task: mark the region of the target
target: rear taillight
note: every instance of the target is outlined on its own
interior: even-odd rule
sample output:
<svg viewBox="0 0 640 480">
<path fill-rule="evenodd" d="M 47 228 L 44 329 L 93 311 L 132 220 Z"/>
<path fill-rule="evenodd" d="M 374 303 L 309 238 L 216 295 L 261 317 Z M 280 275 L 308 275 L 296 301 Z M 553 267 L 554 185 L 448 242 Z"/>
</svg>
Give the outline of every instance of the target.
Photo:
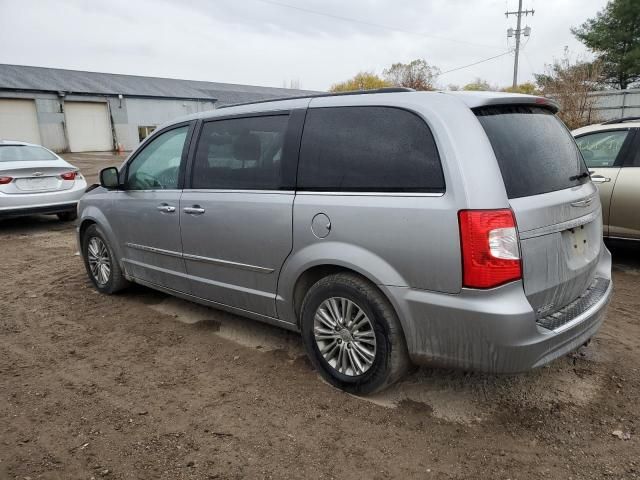
<svg viewBox="0 0 640 480">
<path fill-rule="evenodd" d="M 463 274 L 463 286 L 470 288 L 492 288 L 508 282 L 520 279 L 522 274 L 518 235 L 513 212 L 508 208 L 498 210 L 463 210 L 459 212 Z"/>
<path fill-rule="evenodd" d="M 74 180 L 76 177 L 77 172 L 73 171 L 69 172 L 67 172 L 60 175 L 60 177 L 64 180 Z"/>
<path fill-rule="evenodd" d="M 12 177 L 6 176 L 0 176 L 0 185 L 2 185 L 10 183 L 13 179 Z"/>
</svg>

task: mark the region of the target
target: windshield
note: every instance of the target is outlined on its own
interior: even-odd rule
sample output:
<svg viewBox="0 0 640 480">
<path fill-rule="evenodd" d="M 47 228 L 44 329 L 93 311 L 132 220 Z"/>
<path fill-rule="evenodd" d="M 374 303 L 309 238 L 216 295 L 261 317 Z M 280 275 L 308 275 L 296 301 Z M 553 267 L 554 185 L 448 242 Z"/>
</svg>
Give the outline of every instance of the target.
<svg viewBox="0 0 640 480">
<path fill-rule="evenodd" d="M 475 112 L 489 139 L 497 158 L 509 199 L 541 194 L 573 187 L 588 180 L 588 171 L 573 138 L 562 122 L 550 111 L 542 107 L 516 105 L 478 108 Z"/>
<path fill-rule="evenodd" d="M 57 160 L 56 156 L 44 148 L 38 146 L 24 145 L 0 145 L 0 162 L 31 161 L 36 161 Z"/>
</svg>

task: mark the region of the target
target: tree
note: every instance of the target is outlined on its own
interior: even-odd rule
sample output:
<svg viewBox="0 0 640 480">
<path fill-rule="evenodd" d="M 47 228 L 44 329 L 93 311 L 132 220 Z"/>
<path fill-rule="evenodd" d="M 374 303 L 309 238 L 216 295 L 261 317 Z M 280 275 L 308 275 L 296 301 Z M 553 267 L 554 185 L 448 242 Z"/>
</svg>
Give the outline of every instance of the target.
<svg viewBox="0 0 640 480">
<path fill-rule="evenodd" d="M 464 85 L 462 89 L 466 91 L 493 91 L 498 90 L 498 88 L 489 84 L 488 81 L 484 80 L 480 78 L 476 78 L 474 82 Z"/>
<path fill-rule="evenodd" d="M 624 90 L 634 83 L 640 81 L 640 0 L 612 0 L 593 18 L 589 19 L 578 28 L 572 28 L 571 32 L 590 49 L 598 55 L 598 59 L 602 67 L 602 80 L 606 83 Z"/>
<path fill-rule="evenodd" d="M 559 116 L 571 130 L 598 121 L 597 114 L 592 110 L 596 99 L 591 93 L 598 89 L 598 80 L 601 74 L 601 66 L 598 61 L 590 62 L 579 59 L 572 61 L 567 49 L 565 49 L 564 57 L 547 66 L 545 74 L 535 74 L 536 82 L 540 88 L 543 95 L 551 98 L 559 103 L 561 108 Z"/>
<path fill-rule="evenodd" d="M 339 92 L 359 90 L 367 90 L 392 86 L 389 82 L 385 81 L 375 74 L 371 72 L 360 72 L 351 79 L 332 85 L 329 91 L 332 92 Z"/>
<path fill-rule="evenodd" d="M 526 82 L 519 85 L 515 88 L 511 86 L 502 89 L 503 92 L 516 93 L 532 95 L 539 95 L 542 93 L 535 84 L 531 82 Z"/>
<path fill-rule="evenodd" d="M 412 88 L 416 90 L 435 90 L 435 83 L 441 71 L 437 67 L 430 65 L 423 59 L 416 59 L 407 64 L 399 63 L 395 63 L 383 71 L 383 78 L 394 86 Z"/>
</svg>

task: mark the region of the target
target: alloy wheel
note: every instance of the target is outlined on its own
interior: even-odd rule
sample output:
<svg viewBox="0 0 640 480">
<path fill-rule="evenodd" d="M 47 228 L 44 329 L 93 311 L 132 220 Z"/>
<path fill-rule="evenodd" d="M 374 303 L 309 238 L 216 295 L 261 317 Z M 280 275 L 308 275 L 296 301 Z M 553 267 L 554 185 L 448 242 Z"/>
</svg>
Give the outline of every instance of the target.
<svg viewBox="0 0 640 480">
<path fill-rule="evenodd" d="M 107 247 L 103 240 L 98 237 L 93 237 L 88 241 L 87 254 L 87 259 L 93 277 L 99 285 L 103 286 L 107 284 L 109 280 L 111 272 L 111 266 L 109 252 Z"/>
<path fill-rule="evenodd" d="M 376 354 L 376 338 L 372 323 L 362 308 L 352 301 L 341 297 L 332 297 L 323 301 L 317 309 L 314 318 L 314 338 L 319 351 L 327 363 L 338 372 L 345 375 L 354 377 L 364 374 L 372 367 Z"/>
</svg>

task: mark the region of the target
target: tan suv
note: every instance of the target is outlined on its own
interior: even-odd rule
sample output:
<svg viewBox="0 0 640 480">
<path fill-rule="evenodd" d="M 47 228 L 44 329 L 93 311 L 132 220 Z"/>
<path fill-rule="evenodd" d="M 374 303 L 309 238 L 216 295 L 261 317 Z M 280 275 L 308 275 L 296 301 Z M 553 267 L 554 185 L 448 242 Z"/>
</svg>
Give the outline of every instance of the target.
<svg viewBox="0 0 640 480">
<path fill-rule="evenodd" d="M 640 241 L 640 117 L 627 117 L 581 128 L 572 132 L 580 149 L 591 174 L 592 181 L 598 185 L 603 213 L 603 232 L 605 237 Z"/>
</svg>

